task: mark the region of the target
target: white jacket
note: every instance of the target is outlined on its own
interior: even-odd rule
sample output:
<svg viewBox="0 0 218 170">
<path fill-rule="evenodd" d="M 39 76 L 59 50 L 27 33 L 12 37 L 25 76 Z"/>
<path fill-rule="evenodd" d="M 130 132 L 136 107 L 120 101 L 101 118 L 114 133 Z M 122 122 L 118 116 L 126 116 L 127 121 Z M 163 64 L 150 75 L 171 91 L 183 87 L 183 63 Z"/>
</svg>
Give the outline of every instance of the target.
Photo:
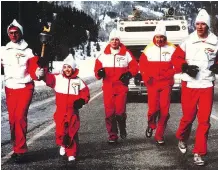
<svg viewBox="0 0 218 170">
<path fill-rule="evenodd" d="M 33 60 L 34 56 L 31 49 L 26 47 L 29 45 L 24 41 L 26 40 L 22 40 L 18 43 L 9 42 L 6 46 L 2 46 L 0 50 L 1 62 L 2 66 L 4 67 L 5 77 L 5 86 L 9 88 L 16 89 L 22 88 L 26 87 L 26 83 L 29 83 L 33 81 L 31 76 L 30 73 L 31 72 L 35 74 L 35 68 L 37 68 L 36 59 L 33 63 Z M 34 67 L 31 66 L 34 65 Z"/>
<path fill-rule="evenodd" d="M 218 38 L 212 33 L 210 31 L 208 36 L 204 42 L 202 42 L 201 38 L 200 40 L 197 34 L 197 31 L 194 31 L 180 46 L 180 48 L 185 52 L 186 56 L 185 58 L 187 63 L 190 65 L 195 65 L 199 67 L 199 71 L 196 77 L 197 78 L 193 78 L 188 75 L 189 74 L 183 73 L 182 75 L 182 79 L 183 81 L 187 81 L 187 87 L 194 88 L 203 88 L 212 87 L 213 85 L 212 81 L 216 80 L 215 79 L 215 75 L 209 70 L 210 66 L 214 64 L 215 62 L 216 54 L 218 50 Z"/>
</svg>

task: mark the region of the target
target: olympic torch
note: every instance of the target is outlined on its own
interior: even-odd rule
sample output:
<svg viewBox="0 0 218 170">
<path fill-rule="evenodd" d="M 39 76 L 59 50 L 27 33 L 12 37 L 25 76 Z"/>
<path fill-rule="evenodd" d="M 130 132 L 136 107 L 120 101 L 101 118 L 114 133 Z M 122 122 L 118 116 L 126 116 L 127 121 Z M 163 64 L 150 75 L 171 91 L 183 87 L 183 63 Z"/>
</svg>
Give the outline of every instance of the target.
<svg viewBox="0 0 218 170">
<path fill-rule="evenodd" d="M 51 24 L 50 22 L 46 23 L 48 24 L 48 27 L 44 26 L 43 28 L 43 32 L 42 33 L 41 32 L 39 36 L 40 38 L 41 43 L 42 41 L 42 45 L 41 56 L 38 61 L 38 64 L 41 68 L 40 67 L 39 71 L 44 71 L 44 67 L 47 65 L 46 60 L 44 57 L 45 48 L 47 43 L 50 41 L 51 35 L 49 33 L 51 29 Z M 38 77 L 39 81 L 41 78 L 39 75 Z"/>
<path fill-rule="evenodd" d="M 51 30 L 51 22 L 48 22 L 48 29 L 45 25 L 43 28 L 43 32 L 41 33 L 40 33 L 39 37 L 40 35 L 40 40 L 42 43 L 41 57 L 44 57 L 45 48 L 47 43 L 50 41 L 51 35 L 49 34 Z"/>
</svg>

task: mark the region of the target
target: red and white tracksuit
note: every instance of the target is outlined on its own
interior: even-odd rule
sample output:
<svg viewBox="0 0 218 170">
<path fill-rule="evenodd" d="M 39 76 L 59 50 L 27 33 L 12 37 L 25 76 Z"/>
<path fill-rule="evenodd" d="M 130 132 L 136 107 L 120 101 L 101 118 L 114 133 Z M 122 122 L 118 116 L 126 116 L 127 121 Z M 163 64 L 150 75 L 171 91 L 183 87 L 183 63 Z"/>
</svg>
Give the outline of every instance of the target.
<svg viewBox="0 0 218 170">
<path fill-rule="evenodd" d="M 149 107 L 147 115 L 148 119 L 148 126 L 153 129 L 156 129 L 155 138 L 157 140 L 162 140 L 169 116 L 169 110 L 171 94 L 172 87 L 174 83 L 174 77 L 175 71 L 172 64 L 171 59 L 172 55 L 175 51 L 175 47 L 172 43 L 167 43 L 161 47 L 157 46 L 153 41 L 152 43 L 148 45 L 140 56 L 139 67 L 142 78 L 147 88 L 148 94 L 148 107 Z M 156 120 L 159 113 L 159 120 L 156 126 Z"/>
<path fill-rule="evenodd" d="M 46 85 L 54 89 L 56 97 L 56 110 L 54 114 L 54 118 L 56 125 L 56 144 L 64 147 L 63 142 L 63 138 L 66 133 L 68 133 L 71 139 L 71 145 L 67 148 L 66 149 L 66 155 L 69 156 L 77 156 L 78 152 L 78 135 L 77 133 L 80 127 L 80 123 L 79 114 L 78 110 L 75 110 L 73 106 L 74 106 L 74 101 L 81 98 L 85 100 L 86 103 L 88 103 L 90 97 L 89 90 L 88 86 L 78 77 L 77 76 L 79 71 L 77 68 L 71 77 L 67 77 L 63 74 L 53 74 L 47 73 L 45 79 Z M 66 121 L 69 124 L 67 130 L 64 125 Z"/>
<path fill-rule="evenodd" d="M 128 87 L 122 83 L 119 79 L 123 73 L 125 73 L 129 71 L 134 76 L 137 74 L 138 70 L 138 64 L 137 62 L 132 55 L 126 48 L 122 43 L 120 46 L 120 50 L 115 54 L 111 53 L 111 49 L 110 44 L 108 44 L 104 51 L 96 61 L 94 70 L 96 78 L 100 79 L 97 74 L 98 70 L 102 68 L 105 68 L 106 75 L 104 79 L 103 80 L 103 92 L 105 111 L 105 115 L 106 127 L 109 135 L 109 139 L 116 139 L 118 138 L 117 133 L 117 129 L 116 116 L 121 116 L 124 121 L 123 122 L 124 126 L 127 124 L 125 123 L 126 117 L 126 100 L 128 89 Z"/>
<path fill-rule="evenodd" d="M 177 48 L 173 56 L 173 61 L 175 68 L 179 71 L 181 71 L 181 67 L 183 63 L 187 63 L 190 65 L 195 65 L 199 67 L 199 71 L 196 78 L 191 78 L 188 74 L 184 73 L 182 75 L 182 96 L 181 100 L 183 115 L 181 119 L 179 127 L 177 131 L 176 136 L 179 140 L 187 141 L 189 137 L 191 131 L 192 123 L 197 115 L 198 120 L 198 124 L 196 132 L 195 144 L 194 146 L 193 153 L 197 153 L 204 156 L 207 152 L 207 142 L 210 125 L 210 117 L 212 108 L 213 100 L 214 85 L 215 75 L 209 70 L 210 66 L 214 64 L 218 59 L 217 53 L 218 47 L 218 39 L 214 34 L 209 32 L 208 37 L 203 41 L 199 38 L 196 31 L 195 31 Z"/>
<path fill-rule="evenodd" d="M 38 80 L 35 74 L 36 68 L 37 70 L 38 64 L 37 66 L 38 57 L 34 56 L 31 49 L 29 48 L 27 43 L 23 39 L 18 43 L 9 42 L 6 46 L 2 46 L 0 51 L 1 59 L 1 64 L 4 69 L 5 74 L 4 77 L 5 83 L 6 101 L 9 115 L 9 119 L 11 134 L 11 139 L 13 143 L 13 149 L 15 153 L 22 153 L 27 152 L 26 138 L 27 128 L 27 119 L 28 109 L 31 102 L 34 89 L 34 84 L 33 79 Z"/>
</svg>

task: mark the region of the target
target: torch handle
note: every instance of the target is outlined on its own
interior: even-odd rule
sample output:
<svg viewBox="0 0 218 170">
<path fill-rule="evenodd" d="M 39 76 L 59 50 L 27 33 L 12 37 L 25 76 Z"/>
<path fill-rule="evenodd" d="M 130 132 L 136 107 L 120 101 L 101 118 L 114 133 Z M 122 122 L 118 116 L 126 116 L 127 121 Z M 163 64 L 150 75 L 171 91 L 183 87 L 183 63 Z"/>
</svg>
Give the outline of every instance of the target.
<svg viewBox="0 0 218 170">
<path fill-rule="evenodd" d="M 45 48 L 46 44 L 44 42 L 42 45 L 41 57 L 45 56 L 44 55 Z"/>
</svg>

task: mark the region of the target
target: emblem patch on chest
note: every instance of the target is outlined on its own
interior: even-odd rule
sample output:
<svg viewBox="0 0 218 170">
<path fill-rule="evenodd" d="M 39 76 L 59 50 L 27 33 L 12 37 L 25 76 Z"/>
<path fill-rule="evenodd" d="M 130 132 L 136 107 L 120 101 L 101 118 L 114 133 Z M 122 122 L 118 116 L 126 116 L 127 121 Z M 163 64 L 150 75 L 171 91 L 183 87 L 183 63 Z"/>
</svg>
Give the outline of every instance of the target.
<svg viewBox="0 0 218 170">
<path fill-rule="evenodd" d="M 20 59 L 21 57 L 25 57 L 25 55 L 21 53 L 16 53 L 16 55 L 15 55 L 17 59 L 17 64 L 20 64 Z"/>
<path fill-rule="evenodd" d="M 210 48 L 205 48 L 204 51 L 207 56 L 208 60 L 214 60 L 215 56 L 216 58 L 215 50 L 214 50 Z"/>
<path fill-rule="evenodd" d="M 79 84 L 81 83 L 73 82 L 71 85 L 73 87 L 81 85 Z"/>
<path fill-rule="evenodd" d="M 24 57 L 25 57 L 25 55 L 21 53 L 17 53 L 16 56 L 17 58 Z"/>
<path fill-rule="evenodd" d="M 205 50 L 205 53 L 213 53 L 215 51 L 213 49 L 209 48 L 205 48 L 204 52 Z"/>
<path fill-rule="evenodd" d="M 115 60 L 117 60 L 117 62 L 124 61 L 126 59 L 123 57 L 119 57 Z"/>
<path fill-rule="evenodd" d="M 71 84 L 73 91 L 73 93 L 76 95 L 80 94 L 79 93 L 80 87 L 80 83 L 74 82 Z"/>
<path fill-rule="evenodd" d="M 120 66 L 125 63 L 125 57 L 118 57 L 117 56 L 116 61 L 118 64 Z"/>
<path fill-rule="evenodd" d="M 168 52 L 162 52 L 162 55 L 167 55 L 171 53 Z"/>
</svg>

